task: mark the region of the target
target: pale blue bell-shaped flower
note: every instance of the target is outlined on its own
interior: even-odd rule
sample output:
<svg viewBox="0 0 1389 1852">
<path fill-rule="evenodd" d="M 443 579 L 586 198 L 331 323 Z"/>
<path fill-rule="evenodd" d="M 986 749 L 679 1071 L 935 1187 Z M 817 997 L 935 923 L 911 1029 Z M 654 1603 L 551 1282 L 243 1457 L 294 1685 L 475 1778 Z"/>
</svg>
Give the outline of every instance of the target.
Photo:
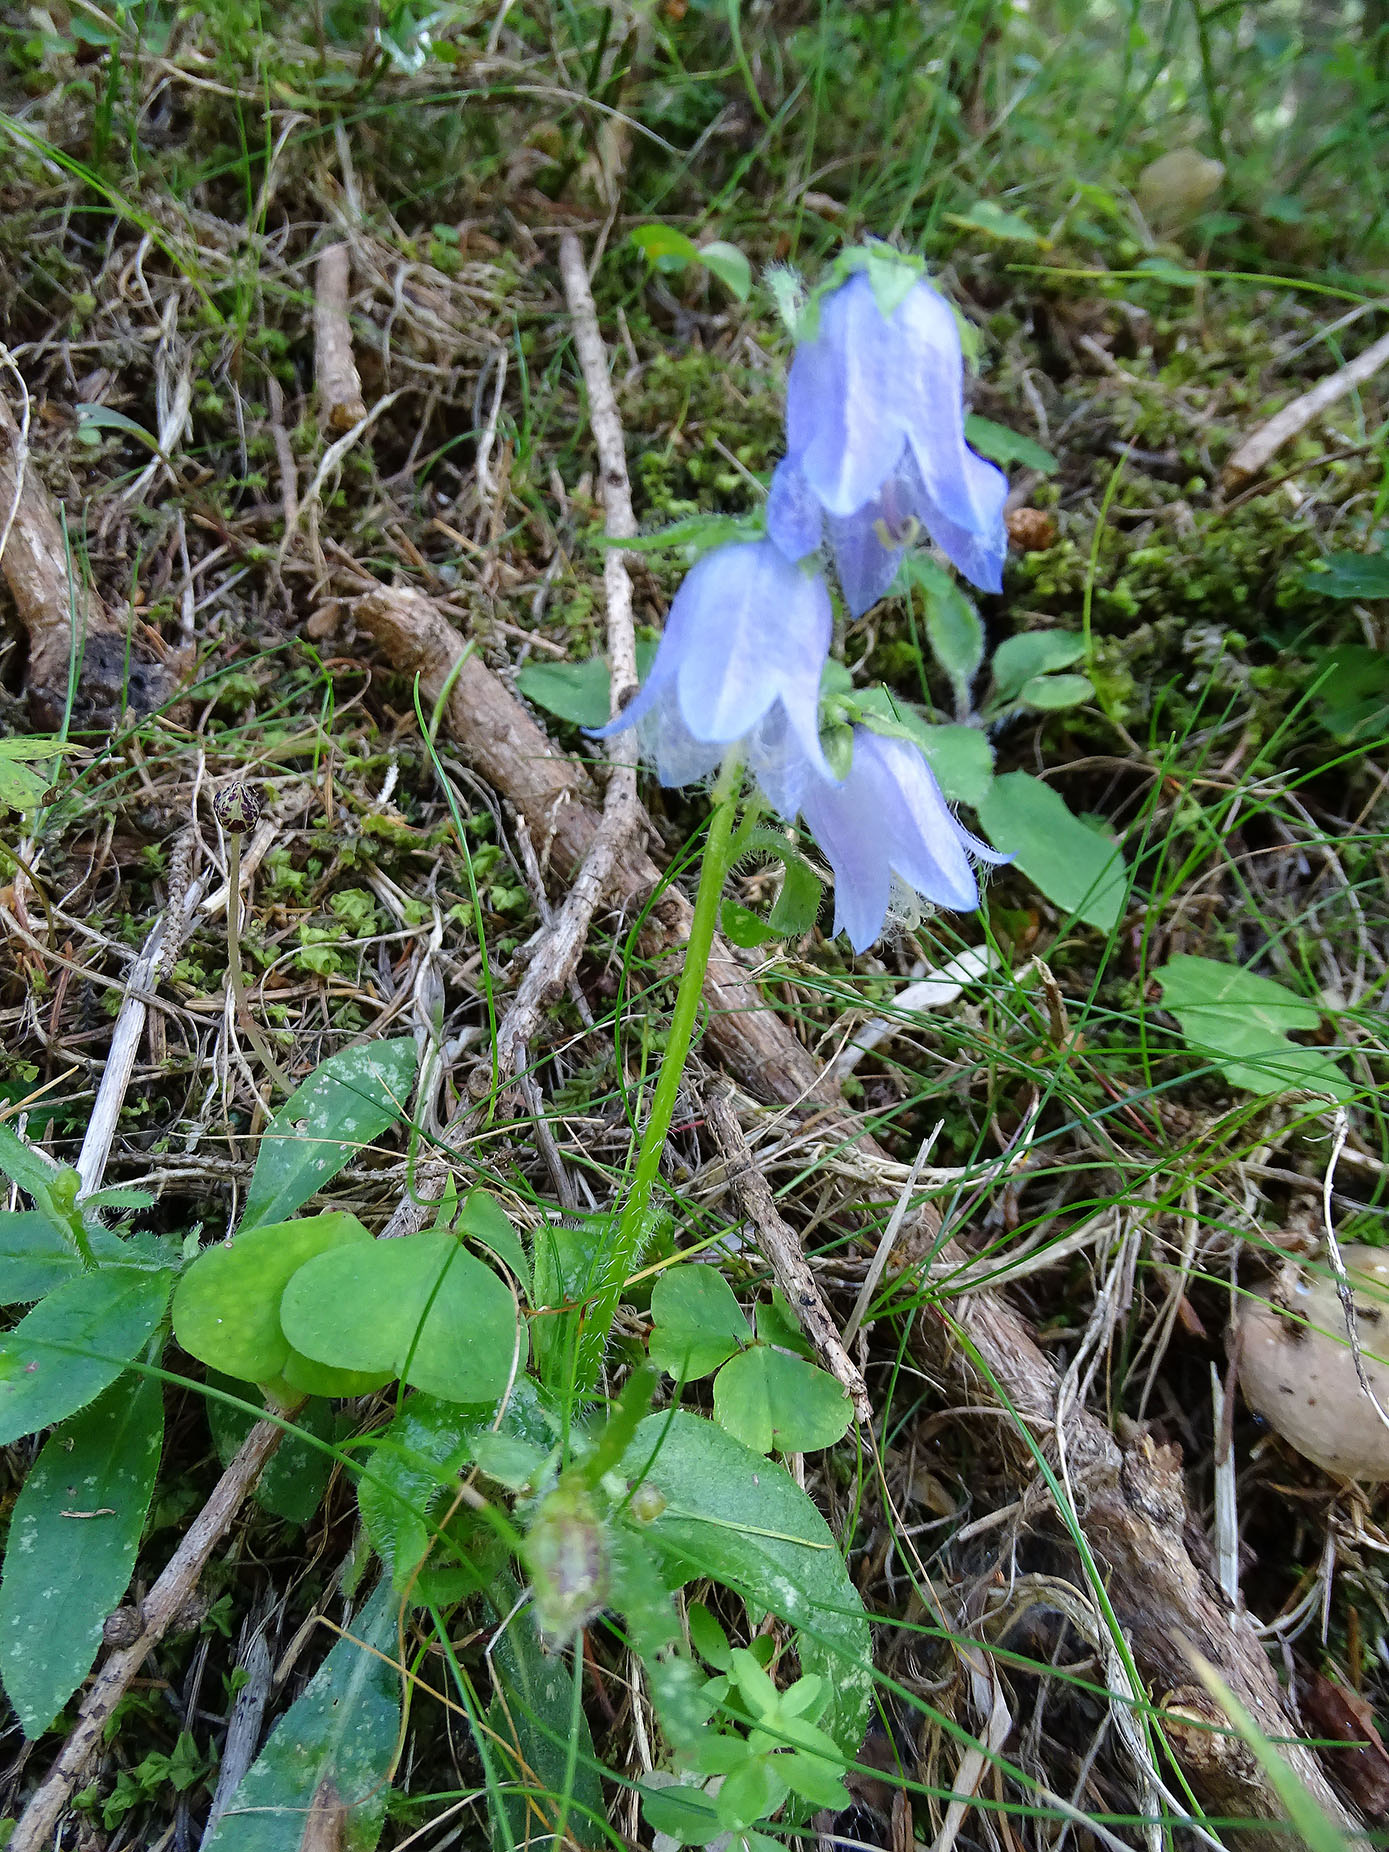
<svg viewBox="0 0 1389 1852">
<path fill-rule="evenodd" d="M 752 738 L 749 750 L 804 760 L 824 779 L 833 778 L 819 741 L 819 691 L 833 631 L 832 607 L 822 578 L 805 573 L 768 540 L 730 543 L 708 553 L 691 569 L 672 602 L 656 657 L 641 692 L 611 723 L 592 736 L 602 738 L 637 726 L 642 747 L 655 759 L 662 783 L 686 783 L 712 769 L 727 746 Z M 775 742 L 764 749 L 759 743 L 767 730 Z"/>
<path fill-rule="evenodd" d="M 914 891 L 929 903 L 960 912 L 975 908 L 980 897 L 973 862 L 995 864 L 1009 860 L 967 832 L 951 812 L 925 759 L 914 743 L 855 727 L 851 768 L 842 784 L 811 778 L 800 792 L 801 813 L 833 870 L 835 885 L 834 933 L 846 932 L 856 954 L 864 951 L 882 935 L 892 901 L 894 882 Z"/>
<path fill-rule="evenodd" d="M 846 597 L 855 616 L 868 608 L 889 586 L 905 546 L 920 528 L 979 589 L 998 592 L 1008 543 L 1002 515 L 1008 485 L 1001 471 L 969 449 L 964 437 L 963 358 L 958 328 L 947 302 L 924 280 L 916 282 L 889 315 L 883 315 L 868 276 L 859 271 L 822 300 L 815 339 L 799 343 L 789 373 L 787 407 L 788 452 L 774 474 L 767 506 L 768 534 L 788 558 L 800 559 L 820 545 L 825 523 Z"/>
</svg>

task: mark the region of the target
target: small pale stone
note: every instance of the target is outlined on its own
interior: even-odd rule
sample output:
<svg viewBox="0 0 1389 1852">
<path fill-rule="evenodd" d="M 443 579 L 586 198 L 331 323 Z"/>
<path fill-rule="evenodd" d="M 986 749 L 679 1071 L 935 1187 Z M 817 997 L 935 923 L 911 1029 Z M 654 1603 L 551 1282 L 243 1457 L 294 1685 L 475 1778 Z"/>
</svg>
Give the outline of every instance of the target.
<svg viewBox="0 0 1389 1852">
<path fill-rule="evenodd" d="M 1178 147 L 1157 158 L 1142 169 L 1135 184 L 1135 193 L 1139 204 L 1148 220 L 1164 224 L 1179 224 L 1198 214 L 1218 188 L 1225 175 L 1225 167 L 1220 161 L 1204 156 L 1191 147 Z"/>
<path fill-rule="evenodd" d="M 1297 1451 L 1329 1473 L 1348 1479 L 1389 1480 L 1389 1432 L 1360 1384 L 1334 1276 L 1324 1260 L 1313 1271 L 1290 1262 L 1270 1292 L 1245 1298 L 1236 1317 L 1240 1386 L 1248 1403 Z M 1348 1243 L 1341 1250 L 1353 1289 L 1358 1335 L 1365 1372 L 1377 1399 L 1389 1410 L 1389 1251 Z"/>
</svg>

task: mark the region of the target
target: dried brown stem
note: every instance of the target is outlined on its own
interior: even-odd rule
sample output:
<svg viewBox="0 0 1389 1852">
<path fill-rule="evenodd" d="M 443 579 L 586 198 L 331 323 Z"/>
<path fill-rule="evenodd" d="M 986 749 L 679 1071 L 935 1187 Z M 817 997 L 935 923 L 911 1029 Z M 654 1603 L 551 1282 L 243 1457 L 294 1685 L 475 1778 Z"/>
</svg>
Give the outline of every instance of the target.
<svg viewBox="0 0 1389 1852">
<path fill-rule="evenodd" d="M 117 1706 L 144 1663 L 188 1601 L 209 1558 L 283 1438 L 284 1428 L 277 1422 L 262 1419 L 251 1430 L 140 1607 L 144 1630 L 130 1646 L 110 1652 L 84 1699 L 76 1723 L 48 1775 L 31 1796 L 10 1841 L 10 1852 L 42 1852 Z"/>
<path fill-rule="evenodd" d="M 350 286 L 350 253 L 348 245 L 340 242 L 327 247 L 318 257 L 315 294 L 315 377 L 321 418 L 330 431 L 346 432 L 366 417 L 366 407 L 354 354 L 347 306 Z"/>
<path fill-rule="evenodd" d="M 1365 383 L 1389 361 L 1389 333 L 1354 359 L 1292 401 L 1249 435 L 1230 457 L 1221 474 L 1221 485 L 1226 494 L 1239 491 L 1259 476 L 1274 454 L 1318 419 L 1331 404 Z"/>
<path fill-rule="evenodd" d="M 58 726 L 68 706 L 70 669 L 75 642 L 81 671 L 72 716 L 78 726 L 111 727 L 126 706 L 144 712 L 171 699 L 184 661 L 141 624 L 128 639 L 87 584 L 72 555 L 57 508 L 37 472 L 29 466 L 27 439 L 4 394 L 0 391 L 0 530 L 5 542 L 0 566 L 29 642 L 28 694 L 35 725 L 50 731 Z"/>
<path fill-rule="evenodd" d="M 1334 1820 L 1354 1827 L 1285 1708 L 1263 1648 L 1248 1618 L 1231 1612 L 1202 1564 L 1199 1536 L 1187 1509 L 1176 1455 L 1143 1438 L 1123 1449 L 1102 1422 L 1074 1401 L 1064 1415 L 1064 1447 L 1075 1504 L 1142 1672 L 1159 1704 L 1172 1694 L 1171 1742 L 1214 1811 L 1276 1821 L 1282 1815 L 1277 1796 L 1254 1758 L 1227 1755 L 1228 1739 L 1189 1728 L 1189 1671 L 1179 1643 L 1193 1640 L 1272 1736 L 1288 1741 L 1283 1753 Z M 515 804 L 562 877 L 577 868 L 598 825 L 585 772 L 560 756 L 500 679 L 469 655 L 452 684 L 443 719 L 459 751 L 496 790 Z M 952 1301 L 941 1296 L 935 1315 L 916 1321 L 918 1354 L 961 1403 L 998 1402 L 1017 1414 L 1003 1431 L 1030 1430 L 1054 1459 L 1061 1380 L 1003 1294 L 982 1287 Z M 810 1103 L 822 1109 L 845 1141 L 875 1151 L 863 1128 L 825 1084 L 820 1068 L 783 1021 L 766 1008 L 727 948 L 717 940 L 704 990 L 709 1009 L 705 1043 L 756 1095 L 787 1106 Z M 355 615 L 398 669 L 420 673 L 426 701 L 436 699 L 465 646 L 440 610 L 417 592 L 377 590 L 356 602 Z M 651 957 L 682 943 L 688 932 L 689 902 L 669 889 L 652 912 L 640 946 Z M 645 854 L 629 847 L 616 869 L 615 892 L 633 903 L 650 897 L 660 874 Z M 940 1213 L 927 1204 L 899 1248 L 899 1266 L 932 1249 L 939 1238 Z M 934 1250 L 934 1262 L 964 1269 L 970 1256 L 949 1240 Z M 1032 1454 L 1019 1443 L 1012 1458 L 1021 1477 L 1033 1475 Z M 1248 1837 L 1271 1852 L 1286 1841 L 1272 1832 Z"/>
<path fill-rule="evenodd" d="M 799 1239 L 779 1213 L 768 1181 L 758 1168 L 726 1089 L 710 1089 L 706 1096 L 705 1118 L 728 1167 L 728 1182 L 741 1211 L 753 1225 L 760 1248 L 784 1294 L 824 1366 L 848 1392 L 860 1423 L 871 1424 L 873 1410 L 863 1376 L 845 1349 L 837 1325 L 802 1252 Z"/>
</svg>

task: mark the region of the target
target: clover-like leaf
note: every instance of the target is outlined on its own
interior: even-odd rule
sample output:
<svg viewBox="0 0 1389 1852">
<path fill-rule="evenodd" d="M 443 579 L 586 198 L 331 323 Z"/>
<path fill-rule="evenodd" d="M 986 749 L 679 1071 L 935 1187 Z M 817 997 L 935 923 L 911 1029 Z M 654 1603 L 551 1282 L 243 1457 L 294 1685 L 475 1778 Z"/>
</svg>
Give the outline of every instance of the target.
<svg viewBox="0 0 1389 1852">
<path fill-rule="evenodd" d="M 174 1335 L 185 1350 L 213 1368 L 243 1381 L 265 1383 L 284 1376 L 293 1351 L 280 1323 L 280 1300 L 292 1276 L 316 1255 L 345 1244 L 369 1244 L 372 1236 L 355 1216 L 338 1211 L 240 1231 L 226 1243 L 203 1250 L 180 1280 L 173 1306 Z"/>
<path fill-rule="evenodd" d="M 693 1380 L 710 1374 L 753 1338 L 752 1330 L 731 1289 L 719 1271 L 712 1266 L 682 1265 L 662 1271 L 652 1291 L 651 1306 L 653 1326 L 649 1352 L 652 1363 L 677 1378 Z"/>
<path fill-rule="evenodd" d="M 425 1392 L 450 1401 L 480 1403 L 496 1400 L 525 1360 L 528 1348 L 512 1295 L 499 1276 L 448 1234 L 426 1233 L 399 1239 L 341 1246 L 322 1253 L 295 1272 L 280 1301 L 280 1317 L 287 1340 L 307 1357 L 326 1365 L 399 1377 Z"/>
<path fill-rule="evenodd" d="M 801 1453 L 829 1446 L 842 1437 L 852 1418 L 852 1406 L 846 1393 L 831 1375 L 802 1359 L 761 1343 L 742 1351 L 723 1366 L 714 1382 L 714 1404 L 717 1421 L 729 1432 L 759 1453 Z"/>
</svg>

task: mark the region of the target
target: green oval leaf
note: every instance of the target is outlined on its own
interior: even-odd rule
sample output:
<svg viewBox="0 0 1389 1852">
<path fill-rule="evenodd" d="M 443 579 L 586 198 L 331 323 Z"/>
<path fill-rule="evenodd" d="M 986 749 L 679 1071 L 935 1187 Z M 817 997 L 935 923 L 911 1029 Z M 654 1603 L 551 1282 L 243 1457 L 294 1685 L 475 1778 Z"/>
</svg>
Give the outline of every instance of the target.
<svg viewBox="0 0 1389 1852">
<path fill-rule="evenodd" d="M 717 240 L 698 247 L 696 254 L 698 261 L 722 282 L 739 301 L 746 302 L 751 294 L 752 284 L 752 270 L 749 260 L 742 250 L 729 242 Z"/>
<path fill-rule="evenodd" d="M 1265 1097 L 1291 1090 L 1325 1093 L 1341 1101 L 1353 1100 L 1357 1091 L 1326 1051 L 1291 1042 L 1289 1033 L 1315 1031 L 1321 1024 L 1317 1007 L 1269 978 L 1198 956 L 1180 953 L 1153 974 L 1162 986 L 1162 1003 L 1176 1018 L 1184 1039 L 1193 1050 L 1210 1056 L 1229 1084 Z"/>
<path fill-rule="evenodd" d="M 123 1375 L 87 1408 L 57 1429 L 48 1439 L 17 1497 L 11 1521 L 0 1588 L 0 1675 L 27 1737 L 42 1735 L 87 1674 L 101 1645 L 103 1624 L 129 1586 L 158 1467 L 163 1437 L 162 1383 L 157 1377 Z"/>
<path fill-rule="evenodd" d="M 872 1649 L 867 1618 L 833 1536 L 813 1503 L 783 1468 L 744 1446 L 714 1422 L 677 1409 L 644 1418 L 622 1464 L 627 1478 L 652 1484 L 666 1497 L 666 1509 L 642 1531 L 646 1544 L 660 1554 L 671 1587 L 705 1574 L 738 1591 L 756 1608 L 774 1613 L 796 1629 L 802 1671 L 823 1676 L 831 1696 L 819 1723 L 844 1753 L 855 1756 L 864 1737 L 873 1698 Z"/>
<path fill-rule="evenodd" d="M 753 1338 L 752 1330 L 728 1283 L 715 1266 L 679 1265 L 662 1271 L 652 1289 L 651 1304 L 653 1327 L 649 1349 L 650 1361 L 677 1379 L 696 1380 L 711 1373 Z"/>
<path fill-rule="evenodd" d="M 1103 932 L 1113 931 L 1122 911 L 1126 893 L 1126 873 L 1121 850 L 1099 831 L 1073 814 L 1058 793 L 1029 774 L 1017 770 L 995 779 L 977 809 L 986 836 L 997 849 L 1013 857 L 1019 869 L 1055 904 Z"/>
<path fill-rule="evenodd" d="M 290 1095 L 262 1136 L 240 1226 L 242 1230 L 286 1220 L 373 1140 L 406 1115 L 416 1071 L 417 1051 L 413 1036 L 348 1048 L 327 1059 Z"/>
<path fill-rule="evenodd" d="M 0 1446 L 70 1416 L 100 1395 L 143 1349 L 162 1318 L 173 1281 L 172 1272 L 111 1267 L 61 1283 L 0 1340 Z"/>
<path fill-rule="evenodd" d="M 351 1214 L 335 1212 L 239 1231 L 229 1242 L 204 1250 L 183 1275 L 174 1298 L 173 1325 L 176 1339 L 189 1354 L 227 1375 L 249 1382 L 265 1383 L 284 1375 L 292 1350 L 280 1323 L 280 1300 L 289 1281 L 315 1255 L 345 1244 L 370 1244 L 371 1233 Z"/>
<path fill-rule="evenodd" d="M 972 412 L 967 415 L 965 423 L 966 441 L 981 455 L 1005 467 L 1015 463 L 1045 474 L 1055 473 L 1059 467 L 1057 458 L 1034 439 Z"/>
<path fill-rule="evenodd" d="M 280 1317 L 287 1340 L 307 1357 L 326 1364 L 363 1371 L 385 1371 L 430 1394 L 452 1401 L 479 1403 L 495 1400 L 512 1378 L 518 1340 L 518 1313 L 511 1292 L 494 1272 L 448 1234 L 425 1233 L 401 1239 L 343 1246 L 321 1254 L 294 1274 L 280 1301 Z M 519 1332 L 521 1365 L 528 1355 L 525 1330 Z"/>
<path fill-rule="evenodd" d="M 840 1384 L 823 1370 L 800 1358 L 762 1344 L 734 1356 L 719 1372 L 714 1384 L 714 1410 L 719 1424 L 757 1453 L 800 1453 L 825 1448 L 841 1438 L 852 1419 L 852 1405 Z"/>
<path fill-rule="evenodd" d="M 1017 698 L 1022 704 L 1039 711 L 1057 711 L 1081 705 L 1092 698 L 1094 690 L 1089 678 L 1082 674 L 1048 674 L 1031 677 L 1020 690 Z"/>
<path fill-rule="evenodd" d="M 1037 677 L 1070 667 L 1085 656 L 1085 643 L 1081 634 L 1058 631 L 1033 631 L 1019 634 L 1005 640 L 994 653 L 991 665 L 993 685 L 992 698 L 995 703 L 1007 703 L 1016 699 L 1025 685 Z"/>
</svg>

